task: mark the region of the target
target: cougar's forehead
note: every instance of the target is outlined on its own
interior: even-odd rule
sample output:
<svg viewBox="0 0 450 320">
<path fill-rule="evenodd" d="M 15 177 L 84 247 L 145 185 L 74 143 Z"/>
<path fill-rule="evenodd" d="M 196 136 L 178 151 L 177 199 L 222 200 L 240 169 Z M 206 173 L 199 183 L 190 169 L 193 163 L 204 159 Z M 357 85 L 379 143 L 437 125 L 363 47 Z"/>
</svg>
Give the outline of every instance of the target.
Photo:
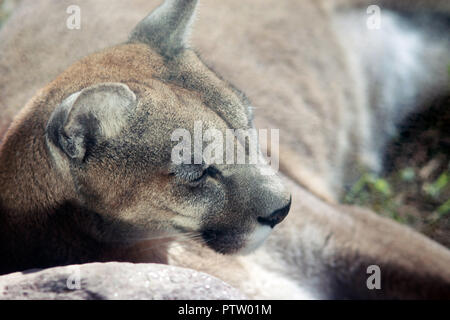
<svg viewBox="0 0 450 320">
<path fill-rule="evenodd" d="M 181 87 L 175 84 L 154 79 L 150 82 L 150 86 L 136 86 L 132 84 L 129 87 L 137 91 L 140 101 L 134 116 L 135 120 L 129 124 L 133 127 L 137 126 L 151 132 L 153 137 L 171 132 L 177 129 L 185 129 L 192 132 L 196 121 L 201 121 L 203 128 L 213 127 L 219 130 L 224 131 L 229 125 L 227 121 L 218 115 L 216 111 L 208 106 L 199 92 Z"/>
<path fill-rule="evenodd" d="M 177 57 L 167 62 L 167 71 L 161 75 L 163 79 L 178 86 L 198 94 L 203 104 L 217 114 L 229 127 L 234 129 L 241 128 L 248 128 L 252 126 L 252 116 L 249 102 L 244 94 L 227 82 L 222 79 L 213 71 L 203 63 L 196 53 L 191 50 L 186 50 Z"/>
<path fill-rule="evenodd" d="M 105 82 L 125 83 L 134 91 L 135 85 L 147 87 L 152 95 L 162 96 L 164 92 L 170 90 L 179 97 L 175 100 L 179 105 L 183 104 L 183 96 L 197 96 L 197 103 L 207 107 L 220 117 L 232 129 L 251 127 L 252 123 L 250 104 L 244 94 L 222 79 L 217 74 L 204 64 L 195 52 L 189 49 L 185 50 L 178 55 L 167 60 L 146 44 L 123 44 L 91 55 L 76 63 L 59 76 L 53 84 L 63 91 L 62 98 L 90 86 Z M 158 101 L 150 96 L 150 100 L 154 100 L 153 107 L 157 104 L 165 105 L 163 101 Z M 202 119 L 202 114 L 197 114 L 198 120 Z M 155 82 L 161 85 L 155 86 Z"/>
</svg>

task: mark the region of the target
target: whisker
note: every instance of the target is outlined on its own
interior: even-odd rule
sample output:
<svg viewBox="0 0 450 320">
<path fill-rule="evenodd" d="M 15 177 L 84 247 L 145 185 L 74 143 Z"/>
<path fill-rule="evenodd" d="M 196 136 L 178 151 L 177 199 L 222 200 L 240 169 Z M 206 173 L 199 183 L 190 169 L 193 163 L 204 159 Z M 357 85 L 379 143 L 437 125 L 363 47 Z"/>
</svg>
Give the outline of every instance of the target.
<svg viewBox="0 0 450 320">
<path fill-rule="evenodd" d="M 138 242 L 143 241 L 147 241 L 165 239 L 169 238 L 188 237 L 195 237 L 199 236 L 199 232 L 175 232 L 173 233 L 168 233 L 156 235 L 141 237 L 131 237 L 133 236 L 126 237 L 126 240 L 112 240 L 109 242 L 116 242 L 133 241 Z"/>
<path fill-rule="evenodd" d="M 167 242 L 171 241 L 175 246 L 177 245 L 181 245 L 184 243 L 189 241 L 202 239 L 202 235 L 200 233 L 196 232 L 183 232 L 177 234 L 160 237 L 156 238 L 158 239 L 156 240 L 167 239 Z M 140 251 L 141 252 L 145 252 L 150 250 L 157 246 L 162 245 L 159 243 L 158 243 L 148 246 L 147 246 Z M 154 240 L 155 238 L 150 237 L 149 240 Z"/>
</svg>

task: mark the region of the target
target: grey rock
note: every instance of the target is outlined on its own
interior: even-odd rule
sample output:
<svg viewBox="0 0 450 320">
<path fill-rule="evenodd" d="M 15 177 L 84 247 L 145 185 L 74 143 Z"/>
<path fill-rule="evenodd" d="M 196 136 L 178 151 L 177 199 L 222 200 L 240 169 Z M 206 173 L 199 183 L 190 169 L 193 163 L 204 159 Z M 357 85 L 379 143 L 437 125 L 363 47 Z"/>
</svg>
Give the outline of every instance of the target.
<svg viewBox="0 0 450 320">
<path fill-rule="evenodd" d="M 184 268 L 158 264 L 138 264 L 112 262 L 108 263 L 94 263 L 51 268 L 43 270 L 37 269 L 0 276 L 0 299 L 14 300 L 21 299 L 41 299 L 45 300 L 54 299 L 119 299 L 156 300 L 165 299 L 170 300 L 237 299 L 247 299 L 241 292 L 220 280 L 207 274 Z"/>
</svg>

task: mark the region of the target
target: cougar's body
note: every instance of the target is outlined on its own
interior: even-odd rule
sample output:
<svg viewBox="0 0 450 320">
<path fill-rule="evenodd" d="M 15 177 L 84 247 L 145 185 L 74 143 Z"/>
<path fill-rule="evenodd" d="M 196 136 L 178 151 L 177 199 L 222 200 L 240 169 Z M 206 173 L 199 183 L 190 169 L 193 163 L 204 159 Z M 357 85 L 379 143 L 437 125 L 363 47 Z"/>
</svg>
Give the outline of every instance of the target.
<svg viewBox="0 0 450 320">
<path fill-rule="evenodd" d="M 449 45 L 446 2 L 377 2 L 382 11 L 380 30 L 369 30 L 366 25 L 368 2 L 282 1 L 276 4 L 270 1 L 203 1 L 199 6 L 190 42 L 184 32 L 192 22 L 194 1 L 170 1 L 134 28 L 137 22 L 160 3 L 140 0 L 129 3 L 121 1 L 23 1 L 0 33 L 0 136 L 1 221 L 0 270 L 4 273 L 30 268 L 95 261 L 161 262 L 185 266 L 213 274 L 256 298 L 441 298 L 450 296 L 450 253 L 446 248 L 403 226 L 362 209 L 337 205 L 338 194 L 359 175 L 361 169 L 381 170 L 384 144 L 395 132 L 396 125 L 412 111 L 425 106 L 426 102 L 447 93 Z M 280 129 L 280 176 L 261 176 L 254 167 L 219 167 L 202 182 L 203 194 L 186 187 L 187 168 L 173 168 L 170 163 L 170 131 L 181 126 L 191 130 L 194 120 L 201 120 L 221 129 L 251 127 L 253 110 L 255 127 Z M 289 206 L 289 193 L 293 196 L 290 212 L 256 252 L 242 257 L 220 254 L 253 250 L 271 231 L 258 221 Z M 66 7 L 75 4 L 81 7 L 81 30 L 68 30 Z M 368 266 L 379 265 L 382 275 L 381 290 L 369 290 L 366 284 Z M 179 240 L 178 231 L 200 234 L 205 241 Z M 248 101 L 227 80 L 247 94 Z M 436 15 L 433 25 L 422 22 Z M 164 15 L 179 17 L 176 24 Z"/>
</svg>

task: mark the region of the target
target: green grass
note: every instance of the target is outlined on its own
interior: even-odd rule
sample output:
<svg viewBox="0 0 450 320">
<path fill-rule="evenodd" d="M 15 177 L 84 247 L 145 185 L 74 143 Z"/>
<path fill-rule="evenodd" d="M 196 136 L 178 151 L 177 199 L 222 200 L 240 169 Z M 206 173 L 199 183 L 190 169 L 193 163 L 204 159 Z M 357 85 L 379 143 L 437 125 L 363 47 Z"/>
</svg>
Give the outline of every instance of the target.
<svg viewBox="0 0 450 320">
<path fill-rule="evenodd" d="M 441 173 L 437 179 L 430 182 L 424 181 L 418 177 L 414 168 L 407 167 L 397 172 L 392 173 L 388 176 L 382 177 L 369 173 L 365 173 L 361 177 L 352 187 L 343 198 L 344 202 L 348 204 L 354 204 L 371 208 L 383 216 L 387 216 L 402 223 L 407 223 L 418 218 L 416 212 L 407 213 L 412 205 L 427 212 L 427 216 L 438 217 L 431 219 L 434 223 L 445 216 L 450 213 L 450 199 L 447 198 L 450 193 L 450 170 Z M 426 221 L 428 217 L 423 217 Z"/>
</svg>

